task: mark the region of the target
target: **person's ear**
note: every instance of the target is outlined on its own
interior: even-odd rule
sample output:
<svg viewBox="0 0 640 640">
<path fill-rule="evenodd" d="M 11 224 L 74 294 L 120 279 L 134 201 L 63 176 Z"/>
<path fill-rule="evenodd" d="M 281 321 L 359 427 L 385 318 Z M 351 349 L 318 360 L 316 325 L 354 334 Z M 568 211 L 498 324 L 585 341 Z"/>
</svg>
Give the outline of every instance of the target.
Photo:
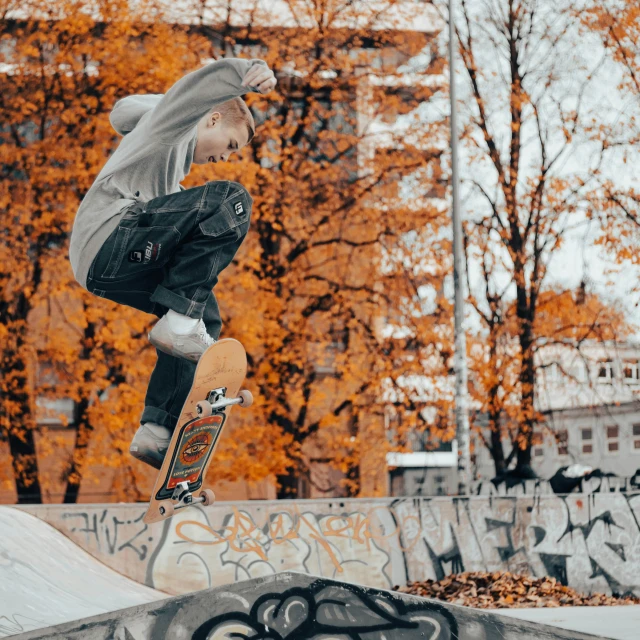
<svg viewBox="0 0 640 640">
<path fill-rule="evenodd" d="M 210 114 L 209 121 L 209 126 L 213 127 L 215 124 L 219 123 L 219 122 L 221 118 L 221 114 L 218 112 L 214 112 Z"/>
</svg>

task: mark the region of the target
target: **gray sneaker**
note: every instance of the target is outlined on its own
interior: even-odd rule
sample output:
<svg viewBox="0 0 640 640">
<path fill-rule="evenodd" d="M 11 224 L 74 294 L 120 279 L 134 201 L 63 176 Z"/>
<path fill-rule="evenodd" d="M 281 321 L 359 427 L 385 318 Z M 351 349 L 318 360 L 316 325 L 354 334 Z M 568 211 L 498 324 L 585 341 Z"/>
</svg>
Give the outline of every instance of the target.
<svg viewBox="0 0 640 640">
<path fill-rule="evenodd" d="M 193 331 L 185 334 L 172 332 L 167 316 L 165 315 L 156 323 L 148 335 L 149 341 L 158 349 L 170 355 L 187 359 L 196 363 L 207 348 L 216 342 L 207 332 L 204 323 L 201 318 L 198 324 Z"/>
<path fill-rule="evenodd" d="M 157 469 L 161 468 L 167 450 L 171 440 L 172 430 L 164 426 L 151 422 L 146 422 L 139 427 L 130 445 L 129 452 L 134 457 Z"/>
</svg>

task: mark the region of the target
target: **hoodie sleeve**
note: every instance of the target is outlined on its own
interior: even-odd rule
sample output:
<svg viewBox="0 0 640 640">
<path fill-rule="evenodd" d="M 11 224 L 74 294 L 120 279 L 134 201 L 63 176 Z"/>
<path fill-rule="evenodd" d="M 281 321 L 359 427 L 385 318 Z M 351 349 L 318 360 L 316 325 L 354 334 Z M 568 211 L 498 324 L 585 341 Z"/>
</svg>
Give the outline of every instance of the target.
<svg viewBox="0 0 640 640">
<path fill-rule="evenodd" d="M 141 94 L 128 96 L 117 101 L 112 110 L 110 116 L 110 122 L 115 131 L 123 136 L 131 132 L 136 126 L 141 117 L 156 107 L 163 97 L 163 94 Z"/>
<path fill-rule="evenodd" d="M 267 65 L 262 60 L 254 59 L 249 60 L 229 58 L 216 61 L 188 74 L 176 82 L 162 98 L 154 109 L 149 122 L 151 133 L 164 143 L 174 144 L 191 131 L 202 117 L 206 115 L 214 106 L 251 91 L 251 87 L 241 86 L 242 80 L 250 68 L 255 64 Z"/>
</svg>

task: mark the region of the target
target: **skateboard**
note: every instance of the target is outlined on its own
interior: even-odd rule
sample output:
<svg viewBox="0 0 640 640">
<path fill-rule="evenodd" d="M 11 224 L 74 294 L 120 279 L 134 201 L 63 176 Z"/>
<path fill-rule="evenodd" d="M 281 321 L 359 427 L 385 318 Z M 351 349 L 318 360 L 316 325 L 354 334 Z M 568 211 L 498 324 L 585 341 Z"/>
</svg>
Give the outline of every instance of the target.
<svg viewBox="0 0 640 640">
<path fill-rule="evenodd" d="M 143 519 L 148 524 L 171 517 L 177 510 L 198 504 L 209 505 L 215 502 L 215 494 L 209 489 L 202 489 L 203 482 L 223 429 L 228 419 L 232 406 L 237 405 L 249 407 L 254 399 L 249 391 L 240 389 L 246 374 L 247 362 L 245 350 L 241 343 L 233 339 L 223 339 L 209 346 L 198 361 L 191 389 L 183 407 L 152 492 L 149 507 Z"/>
</svg>

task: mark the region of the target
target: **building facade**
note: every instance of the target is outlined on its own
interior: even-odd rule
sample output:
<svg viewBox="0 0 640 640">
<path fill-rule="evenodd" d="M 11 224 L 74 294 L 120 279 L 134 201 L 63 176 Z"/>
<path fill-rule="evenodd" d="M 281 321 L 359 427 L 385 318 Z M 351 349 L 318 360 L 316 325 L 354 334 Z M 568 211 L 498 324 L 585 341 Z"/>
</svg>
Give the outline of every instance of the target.
<svg viewBox="0 0 640 640">
<path fill-rule="evenodd" d="M 532 468 L 542 478 L 549 478 L 561 467 L 576 464 L 584 465 L 623 477 L 632 476 L 640 467 L 640 345 L 633 342 L 618 344 L 591 341 L 577 349 L 555 345 L 541 348 L 538 354 L 538 369 L 536 393 L 536 406 L 543 418 L 536 429 L 532 451 Z M 489 479 L 495 476 L 495 470 L 489 453 L 476 438 L 475 442 L 476 480 Z M 510 445 L 505 442 L 505 449 L 508 454 Z"/>
</svg>

